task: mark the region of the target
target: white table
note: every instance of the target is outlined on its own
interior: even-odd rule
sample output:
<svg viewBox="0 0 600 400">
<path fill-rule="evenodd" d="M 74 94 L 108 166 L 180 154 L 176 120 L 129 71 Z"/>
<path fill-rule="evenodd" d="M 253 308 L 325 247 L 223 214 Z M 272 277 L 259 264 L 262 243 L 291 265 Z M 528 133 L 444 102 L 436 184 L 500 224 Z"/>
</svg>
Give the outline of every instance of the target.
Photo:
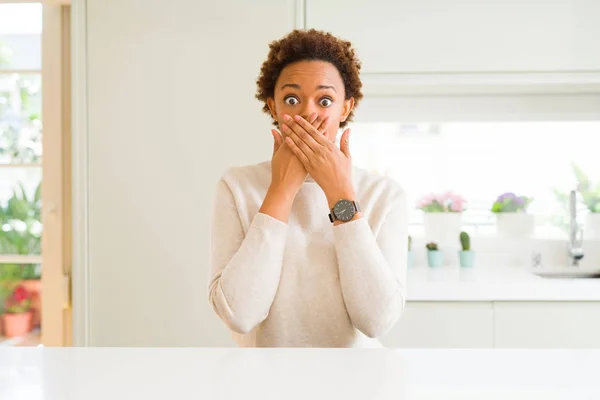
<svg viewBox="0 0 600 400">
<path fill-rule="evenodd" d="M 413 399 L 519 399 L 536 400 L 567 399 L 571 400 L 600 399 L 600 350 L 535 350 L 347 349 L 211 349 L 189 348 L 0 348 L 0 400 L 39 400 L 202 399 L 344 400 Z"/>
</svg>

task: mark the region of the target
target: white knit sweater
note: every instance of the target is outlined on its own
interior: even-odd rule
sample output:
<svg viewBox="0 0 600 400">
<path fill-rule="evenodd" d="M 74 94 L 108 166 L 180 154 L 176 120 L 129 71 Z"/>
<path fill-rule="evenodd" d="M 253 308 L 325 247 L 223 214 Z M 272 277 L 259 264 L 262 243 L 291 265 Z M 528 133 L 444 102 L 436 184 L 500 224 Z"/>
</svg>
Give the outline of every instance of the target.
<svg viewBox="0 0 600 400">
<path fill-rule="evenodd" d="M 300 189 L 294 201 L 287 224 L 259 212 L 271 180 L 271 162 L 265 162 L 256 165 L 232 168 L 225 173 L 217 186 L 212 219 L 209 284 L 209 300 L 217 314 L 232 331 L 235 341 L 242 347 L 381 347 L 376 338 L 388 331 L 398 320 L 404 308 L 407 252 L 407 211 L 406 196 L 398 184 L 388 178 L 372 174 L 358 168 L 353 168 L 353 182 L 363 217 L 334 227 L 328 219 L 329 209 L 325 195 L 319 186 L 309 177 Z"/>
</svg>

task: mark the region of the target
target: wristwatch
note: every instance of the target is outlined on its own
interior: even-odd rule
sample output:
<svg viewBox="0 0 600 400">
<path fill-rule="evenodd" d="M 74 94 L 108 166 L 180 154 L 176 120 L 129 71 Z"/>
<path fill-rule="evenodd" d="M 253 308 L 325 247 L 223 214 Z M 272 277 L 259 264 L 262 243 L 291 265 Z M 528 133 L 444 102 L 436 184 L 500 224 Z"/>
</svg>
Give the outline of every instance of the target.
<svg viewBox="0 0 600 400">
<path fill-rule="evenodd" d="M 331 210 L 329 217 L 331 224 L 337 220 L 344 222 L 350 221 L 360 210 L 358 203 L 356 201 L 346 200 L 342 199 L 337 202 Z"/>
</svg>

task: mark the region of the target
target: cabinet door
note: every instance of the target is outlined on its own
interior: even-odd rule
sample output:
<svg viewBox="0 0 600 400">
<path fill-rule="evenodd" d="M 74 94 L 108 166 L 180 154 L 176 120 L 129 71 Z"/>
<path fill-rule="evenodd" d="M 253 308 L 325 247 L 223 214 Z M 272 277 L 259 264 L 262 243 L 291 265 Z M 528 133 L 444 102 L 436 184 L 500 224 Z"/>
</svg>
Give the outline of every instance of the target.
<svg viewBox="0 0 600 400">
<path fill-rule="evenodd" d="M 500 302 L 495 304 L 495 346 L 503 348 L 600 348 L 600 303 L 588 302 Z"/>
<path fill-rule="evenodd" d="M 330 0 L 326 1 L 306 0 L 306 24 L 308 28 L 324 29 L 352 41 L 357 49 L 366 73 L 404 73 L 539 72 L 600 71 L 600 52 L 597 47 L 600 34 L 600 1 L 580 0 L 534 0 L 512 1 L 484 0 L 405 0 L 401 1 L 379 0 Z"/>
<path fill-rule="evenodd" d="M 486 348 L 493 347 L 493 307 L 491 302 L 408 302 L 404 313 L 399 322 L 382 340 L 383 344 L 387 347 L 463 348 Z"/>
</svg>

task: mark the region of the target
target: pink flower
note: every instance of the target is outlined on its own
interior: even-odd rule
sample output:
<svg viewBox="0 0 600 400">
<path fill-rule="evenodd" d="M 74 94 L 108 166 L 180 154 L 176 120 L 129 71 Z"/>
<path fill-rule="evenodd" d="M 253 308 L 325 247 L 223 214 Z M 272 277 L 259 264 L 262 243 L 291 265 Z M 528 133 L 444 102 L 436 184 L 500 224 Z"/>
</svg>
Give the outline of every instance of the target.
<svg viewBox="0 0 600 400">
<path fill-rule="evenodd" d="M 418 208 L 421 208 L 430 204 L 435 200 L 435 195 L 431 194 L 424 196 L 418 203 Z"/>
<path fill-rule="evenodd" d="M 453 201 L 450 206 L 451 211 L 457 212 L 461 212 L 463 208 L 463 206 L 462 202 L 459 201 L 455 202 Z"/>
</svg>

